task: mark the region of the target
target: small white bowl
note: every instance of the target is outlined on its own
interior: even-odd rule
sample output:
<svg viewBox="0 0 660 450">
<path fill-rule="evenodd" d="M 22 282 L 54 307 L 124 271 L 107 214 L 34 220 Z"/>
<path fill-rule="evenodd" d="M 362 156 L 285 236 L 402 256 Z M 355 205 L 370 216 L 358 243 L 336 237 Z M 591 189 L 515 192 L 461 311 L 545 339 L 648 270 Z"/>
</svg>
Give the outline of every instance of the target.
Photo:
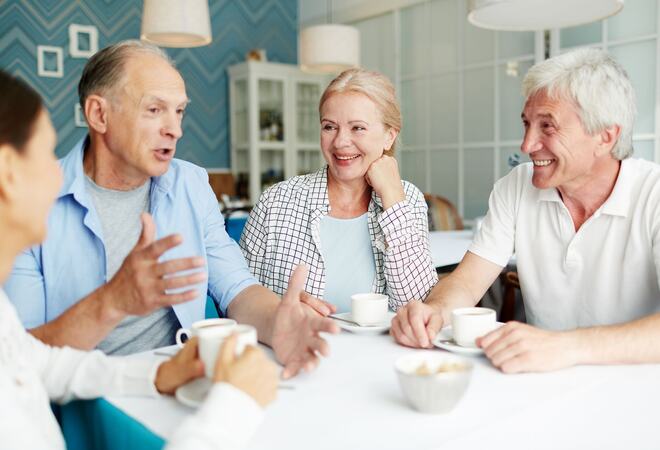
<svg viewBox="0 0 660 450">
<path fill-rule="evenodd" d="M 462 397 L 469 383 L 473 369 L 473 364 L 468 360 L 452 355 L 435 352 L 418 352 L 400 357 L 395 363 L 395 367 L 401 388 L 406 398 L 413 408 L 423 413 L 438 414 L 447 413 L 453 409 Z M 447 364 L 459 364 L 463 369 L 436 373 L 437 368 Z M 424 364 L 433 374 L 421 375 L 416 373 L 417 369 Z"/>
</svg>

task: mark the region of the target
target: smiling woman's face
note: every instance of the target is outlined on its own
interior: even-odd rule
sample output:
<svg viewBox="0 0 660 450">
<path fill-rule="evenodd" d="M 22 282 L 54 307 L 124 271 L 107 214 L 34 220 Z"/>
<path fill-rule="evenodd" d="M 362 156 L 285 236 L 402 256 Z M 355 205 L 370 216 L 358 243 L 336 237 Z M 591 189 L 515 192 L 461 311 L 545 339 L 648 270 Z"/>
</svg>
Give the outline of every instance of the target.
<svg viewBox="0 0 660 450">
<path fill-rule="evenodd" d="M 323 155 L 329 167 L 330 175 L 338 181 L 349 182 L 364 177 L 372 163 L 383 155 L 383 152 L 391 147 L 397 133 L 392 129 L 386 129 L 382 122 L 382 116 L 375 103 L 363 94 L 352 92 L 330 95 L 321 108 L 321 132 L 320 139 Z"/>
</svg>

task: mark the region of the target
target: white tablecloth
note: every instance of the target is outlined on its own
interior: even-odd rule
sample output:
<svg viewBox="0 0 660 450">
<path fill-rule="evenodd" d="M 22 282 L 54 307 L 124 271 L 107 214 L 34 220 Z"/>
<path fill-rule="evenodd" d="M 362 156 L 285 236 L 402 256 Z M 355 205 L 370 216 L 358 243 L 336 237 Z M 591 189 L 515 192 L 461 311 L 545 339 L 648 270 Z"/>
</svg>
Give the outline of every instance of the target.
<svg viewBox="0 0 660 450">
<path fill-rule="evenodd" d="M 446 415 L 426 415 L 415 412 L 407 405 L 399 388 L 393 364 L 397 357 L 413 350 L 396 345 L 388 335 L 360 336 L 343 332 L 336 336 L 330 336 L 331 354 L 313 373 L 300 376 L 285 383 L 295 385 L 295 390 L 280 390 L 278 399 L 268 408 L 264 424 L 251 442 L 250 449 L 425 449 L 643 449 L 660 448 L 660 433 L 657 426 L 660 401 L 660 365 L 630 366 L 585 366 L 544 374 L 505 375 L 494 369 L 484 357 L 474 358 L 475 368 L 471 383 L 463 399 L 453 411 Z M 171 398 L 147 399 L 110 397 L 109 401 L 165 439 L 191 410 Z"/>
<path fill-rule="evenodd" d="M 473 230 L 462 230 L 458 231 L 435 231 L 429 232 L 429 237 L 431 252 L 433 263 L 436 268 L 446 266 L 454 265 L 460 262 L 467 251 L 472 241 L 473 235 Z"/>
</svg>

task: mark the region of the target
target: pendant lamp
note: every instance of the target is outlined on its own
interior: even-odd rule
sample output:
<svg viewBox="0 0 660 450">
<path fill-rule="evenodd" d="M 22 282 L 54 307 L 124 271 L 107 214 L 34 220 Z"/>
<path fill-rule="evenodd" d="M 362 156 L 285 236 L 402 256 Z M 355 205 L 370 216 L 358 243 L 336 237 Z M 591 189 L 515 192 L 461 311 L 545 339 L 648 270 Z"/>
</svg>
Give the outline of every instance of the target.
<svg viewBox="0 0 660 450">
<path fill-rule="evenodd" d="M 161 46 L 179 48 L 188 47 L 197 47 L 210 44 L 212 40 L 211 31 L 211 24 L 208 5 L 208 0 L 144 0 L 141 33 L 141 40 Z"/>
</svg>

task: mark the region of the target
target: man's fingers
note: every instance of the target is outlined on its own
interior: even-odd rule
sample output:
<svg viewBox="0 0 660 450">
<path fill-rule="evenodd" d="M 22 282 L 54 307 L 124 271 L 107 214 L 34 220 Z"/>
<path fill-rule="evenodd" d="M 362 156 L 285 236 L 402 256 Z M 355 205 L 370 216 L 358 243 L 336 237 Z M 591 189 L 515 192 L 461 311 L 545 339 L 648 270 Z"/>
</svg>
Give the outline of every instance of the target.
<svg viewBox="0 0 660 450">
<path fill-rule="evenodd" d="M 169 306 L 186 302 L 194 299 L 199 296 L 199 291 L 196 289 L 192 289 L 186 291 L 182 293 L 172 294 L 163 294 L 158 297 L 158 301 L 161 307 L 164 306 Z"/>
<path fill-rule="evenodd" d="M 323 316 L 326 316 L 332 313 L 332 309 L 331 309 L 329 304 L 305 292 L 302 292 L 300 297 L 301 301 L 309 306 L 317 312 Z"/>
<path fill-rule="evenodd" d="M 311 321 L 310 326 L 312 331 L 316 333 L 321 332 L 326 332 L 332 334 L 336 334 L 340 332 L 338 325 L 336 324 L 334 320 L 327 318 L 318 316 L 316 317 L 310 317 L 309 320 Z"/>
<path fill-rule="evenodd" d="M 162 278 L 163 276 L 176 273 L 182 271 L 196 269 L 205 265 L 205 260 L 201 257 L 190 257 L 188 258 L 184 258 L 174 259 L 160 263 L 155 266 L 155 275 Z"/>
<path fill-rule="evenodd" d="M 301 363 L 298 361 L 293 361 L 287 364 L 286 364 L 281 374 L 283 379 L 288 379 L 293 377 L 298 374 L 301 368 Z"/>
<path fill-rule="evenodd" d="M 313 337 L 308 344 L 308 346 L 312 352 L 317 353 L 325 357 L 329 355 L 330 351 L 330 347 L 326 340 L 320 337 Z"/>
<path fill-rule="evenodd" d="M 142 226 L 142 230 L 139 238 L 134 248 L 135 249 L 140 249 L 144 248 L 152 243 L 155 237 L 155 225 L 152 216 L 148 213 L 145 212 L 141 214 L 140 218 Z"/>
<path fill-rule="evenodd" d="M 198 342 L 198 338 L 199 337 L 195 336 L 188 339 L 185 344 L 183 348 L 178 352 L 177 356 L 184 360 L 195 359 L 197 354 Z"/>
<path fill-rule="evenodd" d="M 399 320 L 400 329 L 403 335 L 405 335 L 408 341 L 412 342 L 414 347 L 419 347 L 419 344 L 418 344 L 411 326 L 410 325 L 409 318 L 408 316 L 409 312 L 406 307 L 402 312 L 400 316 L 398 316 Z"/>
<path fill-rule="evenodd" d="M 181 244 L 183 240 L 181 236 L 177 234 L 172 234 L 149 244 L 148 246 L 144 248 L 145 254 L 148 258 L 156 260 L 164 253 L 168 250 Z"/>
<path fill-rule="evenodd" d="M 420 346 L 425 348 L 430 346 L 430 344 L 426 330 L 422 307 L 420 306 L 409 304 L 408 311 L 408 316 L 409 322 L 416 340 Z"/>
<path fill-rule="evenodd" d="M 203 282 L 207 278 L 207 274 L 204 272 L 199 272 L 193 274 L 166 278 L 158 281 L 156 284 L 160 292 L 163 292 L 167 289 L 176 289 L 193 285 Z"/>
<path fill-rule="evenodd" d="M 401 328 L 400 321 L 396 316 L 392 322 L 391 334 L 392 334 L 397 342 L 402 345 L 410 347 L 417 347 L 413 341 L 406 336 L 403 332 Z"/>
<path fill-rule="evenodd" d="M 443 318 L 441 314 L 433 314 L 433 312 L 430 316 L 429 321 L 426 327 L 427 334 L 431 342 L 443 326 Z"/>
<path fill-rule="evenodd" d="M 284 303 L 292 304 L 299 301 L 302 292 L 303 292 L 309 269 L 306 265 L 298 265 L 294 270 L 289 280 L 287 292 L 285 294 L 282 299 L 283 304 Z"/>
</svg>

